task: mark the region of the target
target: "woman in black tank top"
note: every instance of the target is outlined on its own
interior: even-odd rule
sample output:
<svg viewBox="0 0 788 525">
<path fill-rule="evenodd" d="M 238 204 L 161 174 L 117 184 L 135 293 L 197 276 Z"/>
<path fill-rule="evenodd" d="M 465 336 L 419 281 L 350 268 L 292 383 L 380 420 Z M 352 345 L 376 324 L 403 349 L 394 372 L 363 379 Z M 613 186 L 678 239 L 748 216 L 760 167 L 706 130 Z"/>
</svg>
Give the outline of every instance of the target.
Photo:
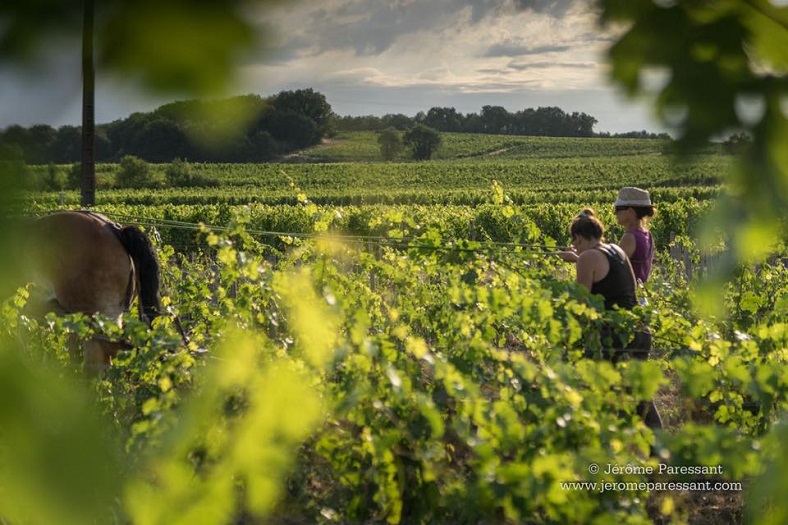
<svg viewBox="0 0 788 525">
<path fill-rule="evenodd" d="M 636 282 L 631 263 L 621 248 L 616 245 L 603 243 L 604 227 L 591 210 L 585 210 L 573 220 L 570 230 L 574 251 L 577 255 L 577 282 L 594 294 L 600 294 L 604 299 L 605 310 L 617 308 L 631 310 L 638 304 L 636 292 Z M 647 359 L 651 349 L 652 337 L 647 327 L 637 332 L 633 341 L 625 346 L 611 328 L 603 329 L 602 340 L 612 341 L 611 347 L 603 350 L 601 356 L 615 363 L 623 358 Z M 652 428 L 662 428 L 662 422 L 653 400 L 639 403 L 637 410 L 644 418 L 646 425 Z M 587 350 L 584 357 L 594 357 L 599 353 Z"/>
<path fill-rule="evenodd" d="M 630 262 L 622 250 L 616 246 L 601 243 L 595 249 L 600 251 L 606 256 L 609 267 L 608 273 L 600 280 L 592 284 L 591 293 L 603 295 L 605 301 L 605 310 L 611 310 L 615 306 L 629 310 L 637 305 L 636 284 Z"/>
</svg>

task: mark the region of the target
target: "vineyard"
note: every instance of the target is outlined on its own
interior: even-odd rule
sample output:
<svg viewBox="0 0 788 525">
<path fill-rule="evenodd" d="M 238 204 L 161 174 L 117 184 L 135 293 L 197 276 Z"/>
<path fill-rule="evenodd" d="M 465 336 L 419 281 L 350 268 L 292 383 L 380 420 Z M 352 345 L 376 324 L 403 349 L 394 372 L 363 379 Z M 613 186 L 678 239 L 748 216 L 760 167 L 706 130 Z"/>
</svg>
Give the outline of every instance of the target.
<svg viewBox="0 0 788 525">
<path fill-rule="evenodd" d="M 162 270 L 164 315 L 149 330 L 131 313 L 122 328 L 76 315 L 35 319 L 24 311 L 32 289 L 24 286 L 0 306 L 0 399 L 26 401 L 24 406 L 3 402 L 0 415 L 0 523 L 629 523 L 784 523 L 788 518 L 788 426 L 788 250 L 778 245 L 767 264 L 737 267 L 721 282 L 704 261 L 724 260 L 724 236 L 702 246 L 695 233 L 721 194 L 731 158 L 709 151 L 679 163 L 656 140 L 542 139 L 447 134 L 437 161 L 376 163 L 374 135 L 358 133 L 301 153 L 300 162 L 256 165 L 194 165 L 195 170 L 220 182 L 214 187 L 102 190 L 97 209 L 116 221 L 143 225 L 156 243 Z M 611 210 L 619 186 L 648 187 L 659 211 L 650 225 L 659 249 L 653 277 L 642 291 L 648 302 L 632 311 L 605 312 L 599 300 L 574 284 L 574 269 L 553 253 L 568 242 L 568 222 L 581 208 L 594 207 L 614 241 L 622 235 Z M 604 348 L 600 327 L 611 323 L 625 340 L 645 321 L 653 330 L 655 351 L 649 361 L 608 362 L 582 358 L 584 351 Z M 86 379 L 66 348 L 97 334 L 133 343 L 101 378 Z M 25 215 L 78 206 L 76 192 L 26 192 L 13 204 Z M 653 433 L 635 412 L 638 402 L 654 398 L 667 426 Z M 117 166 L 104 165 L 98 169 L 109 188 Z M 42 176 L 47 167 L 33 167 L 27 176 Z M 190 338 L 184 345 L 175 315 Z M 681 261 L 672 255 L 679 248 L 689 256 Z"/>
</svg>

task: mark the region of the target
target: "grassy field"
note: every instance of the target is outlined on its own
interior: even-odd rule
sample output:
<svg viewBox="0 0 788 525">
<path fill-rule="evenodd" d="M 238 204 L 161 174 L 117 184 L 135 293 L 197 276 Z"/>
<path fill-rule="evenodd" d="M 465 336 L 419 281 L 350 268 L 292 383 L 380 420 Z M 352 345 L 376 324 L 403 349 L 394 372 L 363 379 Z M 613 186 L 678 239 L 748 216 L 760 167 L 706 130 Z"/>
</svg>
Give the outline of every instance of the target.
<svg viewBox="0 0 788 525">
<path fill-rule="evenodd" d="M 459 133 L 441 133 L 442 144 L 433 157 L 437 160 L 471 159 L 476 160 L 523 160 L 527 159 L 572 158 L 659 155 L 669 152 L 671 147 L 669 141 L 644 139 L 570 138 L 535 137 Z M 336 162 L 340 161 L 371 162 L 380 160 L 380 150 L 375 132 L 344 132 L 325 140 L 323 144 L 292 155 L 289 160 L 308 162 Z M 712 145 L 704 150 L 703 154 L 720 153 L 720 148 Z M 399 160 L 408 156 L 406 151 Z"/>
</svg>

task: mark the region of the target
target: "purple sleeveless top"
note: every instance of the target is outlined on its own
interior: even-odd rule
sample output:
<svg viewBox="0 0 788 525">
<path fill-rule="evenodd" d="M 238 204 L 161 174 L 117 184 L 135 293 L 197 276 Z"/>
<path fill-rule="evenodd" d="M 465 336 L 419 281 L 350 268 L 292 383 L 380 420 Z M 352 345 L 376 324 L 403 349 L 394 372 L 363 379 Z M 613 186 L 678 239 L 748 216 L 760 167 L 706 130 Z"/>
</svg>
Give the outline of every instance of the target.
<svg viewBox="0 0 788 525">
<path fill-rule="evenodd" d="M 653 241 L 650 232 L 641 229 L 637 229 L 630 232 L 634 235 L 636 244 L 635 250 L 630 260 L 636 278 L 642 282 L 647 282 L 651 271 L 653 261 L 654 249 Z"/>
</svg>

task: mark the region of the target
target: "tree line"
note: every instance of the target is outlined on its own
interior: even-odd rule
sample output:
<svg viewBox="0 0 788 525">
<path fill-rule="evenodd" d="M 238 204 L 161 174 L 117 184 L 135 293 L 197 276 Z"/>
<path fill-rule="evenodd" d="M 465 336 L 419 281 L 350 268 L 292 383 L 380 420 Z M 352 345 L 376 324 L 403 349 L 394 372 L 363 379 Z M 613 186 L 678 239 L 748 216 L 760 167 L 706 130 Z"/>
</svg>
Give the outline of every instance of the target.
<svg viewBox="0 0 788 525">
<path fill-rule="evenodd" d="M 585 113 L 577 112 L 568 113 L 557 107 L 527 108 L 513 113 L 500 106 L 484 105 L 479 113 L 464 114 L 451 107 L 434 107 L 425 112 L 419 112 L 413 118 L 400 114 L 388 114 L 381 117 L 375 116 L 345 116 L 336 118 L 336 129 L 343 131 L 381 131 L 392 128 L 403 131 L 418 125 L 426 126 L 440 132 L 478 133 L 555 137 L 603 137 L 665 139 L 670 137 L 665 133 L 657 134 L 644 131 L 634 131 L 621 134 L 595 133 L 593 129 L 598 122 L 596 118 Z"/>
<path fill-rule="evenodd" d="M 266 98 L 253 94 L 212 101 L 193 100 L 173 102 L 146 113 L 139 112 L 96 128 L 96 162 L 116 162 L 129 155 L 154 163 L 163 163 L 178 159 L 200 162 L 262 162 L 274 160 L 288 153 L 314 145 L 338 131 L 383 131 L 389 129 L 405 132 L 411 130 L 417 139 L 410 142 L 414 158 L 430 158 L 423 150 L 424 141 L 431 143 L 439 140 L 428 134 L 427 128 L 438 132 L 479 133 L 565 137 L 607 137 L 667 138 L 666 134 L 654 134 L 643 131 L 612 135 L 594 133 L 595 118 L 584 113 L 567 113 L 557 107 L 530 108 L 512 113 L 500 106 L 483 106 L 480 112 L 464 114 L 451 107 L 435 107 L 411 117 L 400 114 L 377 116 L 337 116 L 323 94 L 310 89 L 281 92 Z M 63 126 L 56 129 L 44 123 L 27 127 L 12 125 L 0 131 L 0 157 L 21 159 L 28 164 L 62 164 L 78 162 L 80 158 L 81 129 L 77 126 Z M 392 148 L 393 135 L 384 138 Z M 244 124 L 238 129 L 231 127 L 240 120 Z"/>
<path fill-rule="evenodd" d="M 330 134 L 334 114 L 324 95 L 311 89 L 287 91 L 265 98 L 255 95 L 247 95 L 212 101 L 191 100 L 169 103 L 147 113 L 135 113 L 126 118 L 96 126 L 96 162 L 117 162 L 128 155 L 155 163 L 169 162 L 177 158 L 198 162 L 262 162 L 272 160 L 284 154 L 319 143 L 323 137 Z M 77 126 L 63 126 L 58 129 L 42 124 L 27 128 L 17 125 L 10 126 L 0 132 L 0 157 L 21 159 L 28 164 L 59 164 L 80 162 L 81 129 Z"/>
<path fill-rule="evenodd" d="M 537 109 L 530 108 L 512 113 L 500 106 L 484 105 L 479 113 L 464 114 L 451 107 L 434 107 L 425 112 L 419 112 L 413 117 L 397 114 L 384 115 L 383 117 L 368 116 L 356 117 L 350 116 L 337 118 L 336 128 L 345 131 L 378 131 L 391 127 L 402 130 L 411 128 L 417 124 L 423 125 L 441 132 L 476 133 L 568 137 L 593 137 L 593 126 L 598 122 L 595 118 L 584 113 L 567 113 L 557 107 L 541 107 Z"/>
</svg>

